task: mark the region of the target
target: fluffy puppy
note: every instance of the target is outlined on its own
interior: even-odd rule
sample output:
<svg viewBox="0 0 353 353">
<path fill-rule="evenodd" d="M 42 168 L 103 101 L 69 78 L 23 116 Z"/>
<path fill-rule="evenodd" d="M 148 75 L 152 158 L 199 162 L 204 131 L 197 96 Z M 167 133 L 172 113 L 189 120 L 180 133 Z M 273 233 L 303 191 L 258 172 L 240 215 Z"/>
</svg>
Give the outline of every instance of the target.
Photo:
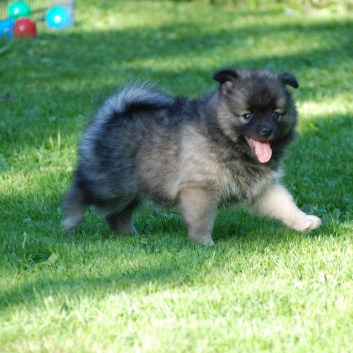
<svg viewBox="0 0 353 353">
<path fill-rule="evenodd" d="M 305 214 L 295 204 L 291 196 L 278 180 L 280 163 L 287 146 L 293 139 L 297 122 L 297 114 L 293 98 L 286 87 L 298 88 L 297 78 L 288 73 L 279 74 L 261 70 L 244 70 L 222 69 L 212 76 L 219 84 L 216 89 L 198 99 L 169 96 L 149 84 L 141 83 L 128 84 L 104 102 L 85 131 L 79 149 L 79 156 L 74 181 L 63 202 L 65 218 L 63 224 L 65 230 L 73 230 L 82 222 L 86 208 L 92 205 L 103 215 L 114 230 L 120 233 L 135 232 L 132 222 L 133 212 L 141 200 L 147 196 L 159 204 L 178 207 L 188 228 L 188 234 L 191 239 L 206 244 L 213 244 L 211 233 L 218 205 L 237 202 L 262 215 L 273 218 L 298 231 L 306 231 L 318 227 L 322 221 L 315 216 Z"/>
</svg>

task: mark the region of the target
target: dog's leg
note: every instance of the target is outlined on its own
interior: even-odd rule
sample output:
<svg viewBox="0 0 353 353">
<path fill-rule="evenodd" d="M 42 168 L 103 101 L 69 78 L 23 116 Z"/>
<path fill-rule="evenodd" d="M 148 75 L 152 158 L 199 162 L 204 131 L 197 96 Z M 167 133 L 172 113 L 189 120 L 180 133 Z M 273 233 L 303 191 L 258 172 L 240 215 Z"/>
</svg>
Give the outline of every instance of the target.
<svg viewBox="0 0 353 353">
<path fill-rule="evenodd" d="M 134 201 L 128 205 L 125 209 L 117 213 L 114 213 L 110 215 L 106 216 L 106 219 L 111 228 L 118 233 L 124 234 L 129 233 L 136 233 L 136 231 L 133 225 L 133 213 L 135 209 L 138 205 L 138 201 Z"/>
<path fill-rule="evenodd" d="M 217 204 L 214 196 L 201 189 L 188 188 L 181 191 L 179 195 L 179 208 L 181 212 L 188 229 L 188 235 L 191 240 L 200 242 L 206 245 L 214 245 L 213 239 L 211 234 L 217 209 Z"/>
<path fill-rule="evenodd" d="M 74 183 L 68 192 L 65 197 L 62 205 L 64 214 L 64 219 L 62 225 L 65 231 L 73 231 L 76 227 L 80 225 L 83 220 L 85 212 L 88 206 L 88 205 L 85 201 L 84 193 L 82 191 L 75 182 Z"/>
<path fill-rule="evenodd" d="M 313 215 L 308 215 L 303 212 L 297 207 L 288 191 L 280 184 L 273 184 L 266 189 L 259 198 L 256 199 L 252 206 L 254 210 L 263 215 L 279 220 L 289 227 L 302 232 L 311 230 L 316 228 L 321 224 L 321 220 L 317 217 Z"/>
</svg>

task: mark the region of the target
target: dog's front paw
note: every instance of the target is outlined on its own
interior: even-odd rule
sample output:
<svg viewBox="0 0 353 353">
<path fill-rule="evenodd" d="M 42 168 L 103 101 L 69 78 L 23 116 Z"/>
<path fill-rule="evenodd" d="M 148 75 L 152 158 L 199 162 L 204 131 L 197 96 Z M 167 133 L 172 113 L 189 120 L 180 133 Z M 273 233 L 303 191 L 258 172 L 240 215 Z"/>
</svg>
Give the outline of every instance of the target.
<svg viewBox="0 0 353 353">
<path fill-rule="evenodd" d="M 299 219 L 293 226 L 294 229 L 301 232 L 311 231 L 311 230 L 315 229 L 321 225 L 321 219 L 313 215 L 309 215 L 305 214 Z"/>
<path fill-rule="evenodd" d="M 211 235 L 209 234 L 208 234 L 204 236 L 195 236 L 191 234 L 189 234 L 189 238 L 193 241 L 207 246 L 214 246 L 215 244 L 213 240 Z"/>
</svg>

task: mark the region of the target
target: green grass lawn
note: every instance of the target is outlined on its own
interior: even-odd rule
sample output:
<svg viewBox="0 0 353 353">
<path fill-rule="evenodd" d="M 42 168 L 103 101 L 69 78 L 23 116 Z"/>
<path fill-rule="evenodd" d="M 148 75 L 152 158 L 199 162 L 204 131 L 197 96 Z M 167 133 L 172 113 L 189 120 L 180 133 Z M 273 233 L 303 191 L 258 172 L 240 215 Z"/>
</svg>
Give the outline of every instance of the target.
<svg viewBox="0 0 353 353">
<path fill-rule="evenodd" d="M 76 27 L 67 31 L 49 31 L 41 28 L 37 40 L 0 41 L 0 353 L 137 352 L 166 353 L 291 352 L 353 352 L 353 112 L 352 87 L 353 77 L 353 14 L 338 6 L 319 9 L 279 5 L 259 8 L 209 4 L 205 2 L 131 1 L 81 1 L 77 3 Z M 177 213 L 160 209 L 148 204 L 139 210 L 135 218 L 139 236 L 116 237 L 92 211 L 75 235 L 66 238 L 61 229 L 61 200 L 69 185 L 76 158 L 76 147 L 81 131 L 99 103 L 120 84 L 133 79 L 149 79 L 158 83 L 174 94 L 196 96 L 213 88 L 212 73 L 223 66 L 260 68 L 292 72 L 298 79 L 301 88 L 295 92 L 300 114 L 299 136 L 289 151 L 284 164 L 284 181 L 303 210 L 317 214 L 324 220 L 321 228 L 309 234 L 300 234 L 271 221 L 250 214 L 239 208 L 226 209 L 219 212 L 214 231 L 215 247 L 210 248 L 188 242 L 185 228 Z"/>
</svg>

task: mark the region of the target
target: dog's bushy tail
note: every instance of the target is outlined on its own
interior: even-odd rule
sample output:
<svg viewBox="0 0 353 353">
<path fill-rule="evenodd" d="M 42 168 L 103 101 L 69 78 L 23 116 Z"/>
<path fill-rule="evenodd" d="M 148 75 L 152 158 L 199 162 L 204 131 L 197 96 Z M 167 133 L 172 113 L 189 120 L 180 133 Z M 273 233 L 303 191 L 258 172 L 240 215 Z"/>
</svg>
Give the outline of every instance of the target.
<svg viewBox="0 0 353 353">
<path fill-rule="evenodd" d="M 118 89 L 116 93 L 107 99 L 97 113 L 95 119 L 98 124 L 103 121 L 112 116 L 112 114 L 123 114 L 128 111 L 133 107 L 143 107 L 158 108 L 170 106 L 174 103 L 175 99 L 172 97 L 158 90 L 155 85 L 149 82 L 131 82 L 126 85 L 119 89 Z"/>
<path fill-rule="evenodd" d="M 116 110 L 123 111 L 129 108 L 130 105 L 147 105 L 159 107 L 164 106 L 168 106 L 174 102 L 174 98 L 167 95 L 156 88 L 155 85 L 149 82 L 130 82 L 121 89 L 111 98 L 113 103 L 112 105 Z"/>
</svg>

